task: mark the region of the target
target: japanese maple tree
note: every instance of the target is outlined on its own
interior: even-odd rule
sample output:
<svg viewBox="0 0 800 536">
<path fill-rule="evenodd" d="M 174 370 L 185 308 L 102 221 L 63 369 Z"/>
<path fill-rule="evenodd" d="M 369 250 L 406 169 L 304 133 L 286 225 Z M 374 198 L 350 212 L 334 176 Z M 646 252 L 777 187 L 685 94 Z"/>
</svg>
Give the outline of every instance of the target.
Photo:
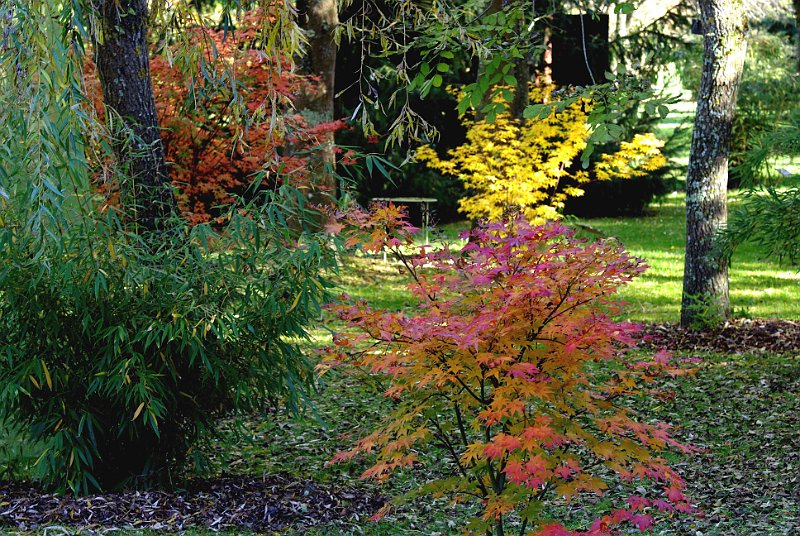
<svg viewBox="0 0 800 536">
<path fill-rule="evenodd" d="M 396 402 L 377 430 L 359 440 L 351 450 L 338 453 L 333 461 L 347 461 L 363 453 L 375 461 L 363 474 L 364 478 L 386 479 L 395 469 L 420 465 L 419 451 L 436 446 L 446 453 L 453 473 L 424 486 L 419 492 L 451 497 L 455 502 L 479 501 L 483 512 L 464 529 L 471 533 L 502 534 L 511 528 L 520 534 L 554 535 L 581 534 L 606 535 L 631 525 L 645 531 L 665 512 L 692 512 L 681 478 L 662 457 L 664 449 L 693 450 L 670 437 L 668 425 L 641 420 L 631 405 L 659 373 L 685 374 L 664 351 L 648 359 L 632 359 L 625 354 L 634 344 L 635 325 L 613 320 L 623 309 L 612 297 L 616 290 L 646 269 L 642 260 L 629 256 L 616 240 L 580 241 L 568 227 L 553 223 L 535 227 L 523 219 L 481 226 L 463 236 L 470 239 L 461 252 L 424 250 L 412 257 L 405 254 L 413 230 L 404 220 L 402 212 L 390 204 L 370 213 L 355 211 L 329 229 L 344 232 L 350 245 L 359 244 L 367 250 L 392 249 L 408 270 L 418 305 L 408 312 L 381 311 L 347 297 L 331 309 L 355 331 L 336 335 L 321 370 L 347 362 L 387 377 L 390 382 L 385 394 Z M 565 503 L 595 504 L 605 494 L 615 506 L 584 527 L 566 513 Z"/>
<path fill-rule="evenodd" d="M 508 113 L 502 113 L 492 120 L 461 118 L 467 130 L 465 143 L 448 151 L 447 158 L 441 158 L 431 146 L 421 146 L 416 153 L 416 158 L 431 168 L 459 178 L 470 195 L 459 200 L 459 210 L 471 219 L 497 220 L 519 212 L 533 222 L 560 219 L 567 198 L 584 196 L 583 186 L 592 181 L 644 177 L 667 164 L 661 150 L 663 143 L 652 134 L 636 134 L 630 141 L 622 141 L 618 151 L 599 154 L 588 170 L 576 165 L 590 138 L 588 120 L 591 101 L 582 100 L 536 120 L 523 122 Z M 554 100 L 554 86 L 534 85 L 530 92 L 530 102 L 546 103 Z"/>
<path fill-rule="evenodd" d="M 235 196 L 245 195 L 250 186 L 271 187 L 286 183 L 308 193 L 327 186 L 320 185 L 309 169 L 309 156 L 320 149 L 331 133 L 345 127 L 344 122 L 339 120 L 309 126 L 304 117 L 294 109 L 294 102 L 321 89 L 315 76 L 300 74 L 292 68 L 288 58 L 269 56 L 259 48 L 259 29 L 265 15 L 254 10 L 243 15 L 236 31 L 215 30 L 202 26 L 189 27 L 182 38 L 193 46 L 194 56 L 185 54 L 186 44 L 167 44 L 152 54 L 151 64 L 157 113 L 171 181 L 176 188 L 178 205 L 182 213 L 193 223 L 207 222 L 225 211 L 217 208 L 231 203 Z M 99 85 L 91 75 L 88 83 L 94 85 L 95 107 L 101 108 Z M 89 62 L 89 73 L 93 73 L 93 65 Z M 332 195 L 336 192 L 325 191 L 319 193 Z"/>
</svg>

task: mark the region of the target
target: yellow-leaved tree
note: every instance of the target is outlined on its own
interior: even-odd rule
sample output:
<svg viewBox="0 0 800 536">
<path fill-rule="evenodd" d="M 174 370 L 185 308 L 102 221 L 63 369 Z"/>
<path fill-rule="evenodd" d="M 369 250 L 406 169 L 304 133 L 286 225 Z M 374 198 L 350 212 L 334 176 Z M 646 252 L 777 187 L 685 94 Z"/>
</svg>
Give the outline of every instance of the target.
<svg viewBox="0 0 800 536">
<path fill-rule="evenodd" d="M 559 113 L 554 111 L 546 118 L 523 122 L 505 114 L 498 115 L 494 122 L 465 119 L 464 124 L 468 127 L 467 142 L 448 152 L 449 158 L 442 159 L 430 145 L 417 149 L 416 158 L 434 169 L 462 180 L 469 195 L 459 200 L 459 210 L 472 219 L 499 220 L 521 212 L 532 222 L 558 219 L 567 197 L 584 195 L 580 185 L 592 180 L 624 179 L 644 176 L 665 166 L 666 160 L 660 151 L 664 144 L 652 134 L 637 134 L 630 141 L 622 142 L 617 152 L 601 155 L 588 171 L 581 168 L 578 162 L 589 135 L 586 110 L 591 104 L 586 101 L 568 107 Z M 531 102 L 552 101 L 553 86 L 534 86 L 531 91 Z"/>
</svg>

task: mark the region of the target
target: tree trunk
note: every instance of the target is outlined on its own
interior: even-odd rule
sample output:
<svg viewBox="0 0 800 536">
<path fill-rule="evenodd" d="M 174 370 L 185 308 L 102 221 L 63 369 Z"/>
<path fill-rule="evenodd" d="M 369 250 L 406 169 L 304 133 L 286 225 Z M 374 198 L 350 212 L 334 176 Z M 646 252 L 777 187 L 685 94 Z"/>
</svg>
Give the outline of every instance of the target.
<svg viewBox="0 0 800 536">
<path fill-rule="evenodd" d="M 507 109 L 510 116 L 524 124 L 523 112 L 529 103 L 529 97 L 530 69 L 527 58 L 513 58 L 511 73 L 517 81 L 516 85 L 512 88 L 513 98 Z M 492 88 L 488 89 L 477 109 L 475 116 L 477 120 L 484 120 L 487 114 L 482 111 L 491 101 Z M 508 0 L 492 0 L 486 11 L 487 15 L 498 13 L 508 4 Z M 507 30 L 509 34 L 514 32 L 518 34 L 524 30 L 525 22 L 520 20 L 512 30 Z M 479 81 L 486 76 L 485 66 L 481 64 L 478 69 L 477 80 Z M 535 12 L 529 15 L 535 19 Z"/>
<path fill-rule="evenodd" d="M 517 83 L 513 91 L 513 100 L 510 104 L 509 109 L 509 114 L 523 124 L 526 122 L 523 114 L 530 101 L 530 69 L 527 57 L 515 59 L 513 71 Z M 517 24 L 516 31 L 520 32 L 524 30 L 523 26 L 524 21 Z M 535 18 L 535 12 L 530 15 Z"/>
<path fill-rule="evenodd" d="M 795 40 L 796 68 L 796 72 L 800 74 L 800 0 L 793 0 L 793 4 L 795 23 Z"/>
<path fill-rule="evenodd" d="M 308 33 L 308 71 L 321 79 L 318 90 L 314 95 L 306 95 L 301 104 L 304 114 L 311 125 L 334 121 L 335 74 L 337 46 L 334 40 L 334 32 L 338 22 L 337 0 L 298 0 L 299 23 Z M 310 158 L 311 174 L 314 179 L 312 201 L 325 202 L 325 195 L 336 196 L 336 183 L 332 168 L 335 164 L 334 143 L 334 136 L 331 132 L 322 135 L 320 146 Z"/>
<path fill-rule="evenodd" d="M 115 154 L 129 184 L 132 206 L 125 205 L 132 212 L 134 221 L 147 231 L 162 228 L 166 219 L 176 208 L 169 180 L 158 124 L 148 56 L 147 28 L 148 18 L 147 0 L 100 0 L 98 10 L 101 34 L 96 46 L 96 61 L 101 82 L 108 121 L 115 139 L 113 146 Z"/>
<path fill-rule="evenodd" d="M 729 144 L 738 88 L 745 58 L 747 25 L 741 0 L 700 0 L 701 20 L 704 33 L 704 62 L 691 147 L 686 190 L 686 252 L 681 315 L 681 324 L 685 326 L 705 324 L 727 318 L 730 313 L 727 264 L 713 252 L 714 235 L 727 221 L 727 189 Z"/>
</svg>

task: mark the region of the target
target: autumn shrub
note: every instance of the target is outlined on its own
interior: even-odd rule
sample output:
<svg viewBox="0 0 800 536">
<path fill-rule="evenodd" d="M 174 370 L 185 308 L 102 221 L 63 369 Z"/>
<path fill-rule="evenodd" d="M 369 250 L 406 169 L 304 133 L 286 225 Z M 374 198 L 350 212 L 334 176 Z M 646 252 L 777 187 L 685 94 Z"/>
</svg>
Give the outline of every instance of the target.
<svg viewBox="0 0 800 536">
<path fill-rule="evenodd" d="M 334 262 L 327 246 L 315 235 L 286 225 L 287 209 L 300 194 L 283 189 L 232 208 L 224 227 L 216 230 L 208 224 L 191 225 L 179 216 L 154 241 L 129 231 L 115 210 L 89 210 L 80 216 L 63 214 L 47 222 L 45 235 L 29 222 L 36 222 L 36 209 L 5 200 L 0 242 L 0 420 L 20 424 L 31 439 L 42 447 L 35 465 L 40 479 L 55 489 L 84 493 L 91 490 L 173 483 L 190 467 L 204 468 L 197 441 L 212 436 L 217 418 L 235 413 L 263 410 L 276 404 L 295 401 L 313 380 L 312 365 L 298 346 L 308 324 L 318 317 L 325 294 L 324 270 Z"/>
<path fill-rule="evenodd" d="M 365 455 L 371 462 L 362 477 L 383 480 L 402 467 L 418 469 L 425 457 L 447 459 L 446 471 L 426 474 L 429 483 L 397 501 L 401 503 L 426 494 L 475 504 L 481 512 L 463 529 L 470 534 L 501 534 L 511 529 L 520 534 L 555 535 L 583 534 L 608 535 L 634 527 L 645 531 L 661 516 L 693 511 L 680 478 L 663 457 L 665 449 L 692 450 L 671 438 L 668 425 L 648 420 L 634 409 L 637 396 L 650 396 L 651 382 L 659 373 L 684 374 L 663 351 L 648 359 L 625 355 L 635 343 L 636 326 L 613 320 L 623 309 L 612 297 L 617 289 L 645 270 L 642 260 L 629 256 L 615 240 L 588 242 L 576 239 L 572 231 L 557 223 L 535 226 L 522 219 L 480 226 L 467 235 L 470 240 L 460 253 L 447 250 L 404 256 L 402 247 L 411 234 L 400 213 L 391 206 L 349 217 L 349 242 L 373 250 L 385 247 L 394 250 L 411 276 L 410 291 L 419 299 L 415 308 L 401 312 L 376 311 L 363 301 L 345 300 L 330 307 L 352 330 L 335 336 L 322 369 L 347 363 L 385 377 L 386 394 L 395 404 L 376 430 L 333 458 L 337 463 Z M 580 526 L 581 516 L 596 515 L 590 526 Z"/>
<path fill-rule="evenodd" d="M 661 153 L 662 143 L 651 134 L 638 134 L 622 144 L 618 151 L 600 156 L 591 170 L 582 169 L 579 161 L 588 137 L 586 107 L 592 104 L 584 101 L 567 107 L 559 113 L 555 109 L 546 117 L 523 122 L 505 114 L 498 115 L 493 122 L 482 120 L 464 120 L 468 127 L 466 143 L 448 152 L 448 158 L 440 158 L 431 146 L 422 146 L 416 153 L 417 159 L 445 174 L 459 177 L 469 194 L 459 202 L 459 210 L 471 219 L 487 219 L 496 221 L 518 213 L 535 222 L 558 219 L 567 199 L 583 195 L 583 186 L 590 181 L 640 177 L 664 166 L 667 162 Z M 535 86 L 531 93 L 531 102 L 546 102 L 554 98 L 552 86 Z"/>
<path fill-rule="evenodd" d="M 212 221 L 226 211 L 226 206 L 239 196 L 248 195 L 249 187 L 258 181 L 264 189 L 286 184 L 307 192 L 320 188 L 324 182 L 310 175 L 309 157 L 322 148 L 330 133 L 345 128 L 342 120 L 315 123 L 296 110 L 298 103 L 319 91 L 320 84 L 316 77 L 301 74 L 290 67 L 288 59 L 267 56 L 259 48 L 259 30 L 264 17 L 251 10 L 243 15 L 236 31 L 211 29 L 199 26 L 186 29 L 181 42 L 153 48 L 151 67 L 157 112 L 172 182 L 176 189 L 179 206 L 185 217 L 195 223 Z M 89 61 L 90 85 L 94 87 L 95 105 L 103 114 L 100 87 Z M 320 192 L 329 195 L 336 192 Z"/>
</svg>

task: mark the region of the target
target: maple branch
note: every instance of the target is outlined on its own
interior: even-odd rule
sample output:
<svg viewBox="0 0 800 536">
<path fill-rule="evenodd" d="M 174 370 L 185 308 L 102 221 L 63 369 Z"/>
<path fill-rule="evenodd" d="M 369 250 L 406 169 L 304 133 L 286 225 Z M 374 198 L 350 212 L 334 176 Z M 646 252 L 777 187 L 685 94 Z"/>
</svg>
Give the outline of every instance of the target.
<svg viewBox="0 0 800 536">
<path fill-rule="evenodd" d="M 528 507 L 534 500 L 541 501 L 544 496 L 549 490 L 551 486 L 551 482 L 548 480 L 545 484 L 540 492 L 533 496 L 531 496 L 528 502 Z M 519 536 L 524 536 L 526 531 L 527 526 L 529 522 L 529 518 L 525 517 L 520 528 Z"/>
<path fill-rule="evenodd" d="M 464 466 L 461 464 L 460 459 L 453 445 L 449 440 L 446 434 L 436 418 L 428 418 L 429 422 L 434 425 L 438 434 L 437 437 L 449 452 L 461 474 L 466 480 L 475 480 L 478 486 L 483 494 L 483 498 L 488 497 L 488 491 L 480 478 L 469 474 Z"/>
<path fill-rule="evenodd" d="M 469 443 L 466 432 L 462 413 L 461 412 L 460 407 L 457 402 L 453 401 L 453 405 L 455 413 L 460 434 L 465 447 L 469 445 Z"/>
<path fill-rule="evenodd" d="M 573 281 L 570 281 L 566 286 L 563 293 L 562 292 L 557 303 L 544 319 L 536 330 L 533 331 L 533 334 L 528 336 L 529 341 L 534 341 L 545 327 L 555 318 L 555 314 L 559 309 L 569 295 L 573 285 Z"/>
<path fill-rule="evenodd" d="M 436 302 L 436 297 L 429 294 L 419 278 L 416 271 L 413 266 L 408 263 L 406 258 L 399 249 L 395 249 L 391 251 L 401 262 L 404 266 L 406 270 L 411 276 L 414 280 L 418 287 L 425 292 L 426 297 L 432 302 Z"/>
<path fill-rule="evenodd" d="M 496 529 L 497 533 L 498 536 L 504 536 L 505 532 L 504 531 L 503 518 L 501 513 L 497 518 L 495 524 Z"/>
<path fill-rule="evenodd" d="M 483 389 L 481 397 L 475 394 L 469 387 L 461 378 L 454 374 L 449 375 L 456 380 L 462 387 L 465 390 L 477 401 L 482 404 L 486 403 L 483 397 Z M 436 359 L 443 365 L 447 366 L 447 360 L 442 356 L 437 354 Z"/>
<path fill-rule="evenodd" d="M 198 141 L 199 135 L 193 137 L 193 160 L 195 167 L 199 163 L 210 145 L 220 139 L 218 135 L 221 129 L 221 117 L 225 115 L 229 107 L 229 103 L 224 103 L 221 110 L 217 114 L 217 119 L 213 124 L 213 130 L 206 127 L 206 123 L 200 122 L 196 124 L 198 130 L 204 130 L 207 134 L 204 141 Z"/>
<path fill-rule="evenodd" d="M 566 308 L 559 311 L 548 320 L 551 321 L 560 316 L 576 308 L 591 302 L 597 297 L 593 296 L 586 299 L 575 303 Z"/>
<path fill-rule="evenodd" d="M 494 491 L 499 494 L 501 490 L 498 490 L 498 479 L 497 474 L 494 470 L 491 459 L 487 458 L 486 463 L 491 484 Z M 490 443 L 492 438 L 491 425 L 487 425 L 485 428 L 486 444 Z"/>
<path fill-rule="evenodd" d="M 371 382 L 376 389 L 377 393 L 385 392 L 388 388 L 378 375 L 371 374 L 362 367 L 352 364 L 353 372 L 361 376 L 361 383 L 369 385 Z M 347 355 L 353 357 L 360 354 L 362 355 L 366 353 L 366 349 L 358 352 L 348 353 Z M 374 348 L 380 345 L 378 343 L 374 343 L 368 348 Z"/>
</svg>

